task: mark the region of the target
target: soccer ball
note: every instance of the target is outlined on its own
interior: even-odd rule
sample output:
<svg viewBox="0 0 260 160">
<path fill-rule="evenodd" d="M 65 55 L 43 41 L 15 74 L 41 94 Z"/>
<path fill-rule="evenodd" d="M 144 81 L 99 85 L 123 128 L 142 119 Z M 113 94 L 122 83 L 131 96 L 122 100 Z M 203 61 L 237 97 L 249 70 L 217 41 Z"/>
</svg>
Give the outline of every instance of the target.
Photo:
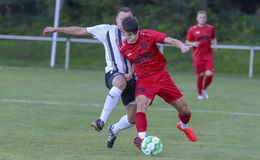
<svg viewBox="0 0 260 160">
<path fill-rule="evenodd" d="M 142 152 L 146 155 L 153 156 L 158 154 L 162 151 L 163 147 L 163 145 L 161 141 L 158 137 L 154 136 L 150 136 L 146 137 L 143 141 L 141 145 Z"/>
</svg>

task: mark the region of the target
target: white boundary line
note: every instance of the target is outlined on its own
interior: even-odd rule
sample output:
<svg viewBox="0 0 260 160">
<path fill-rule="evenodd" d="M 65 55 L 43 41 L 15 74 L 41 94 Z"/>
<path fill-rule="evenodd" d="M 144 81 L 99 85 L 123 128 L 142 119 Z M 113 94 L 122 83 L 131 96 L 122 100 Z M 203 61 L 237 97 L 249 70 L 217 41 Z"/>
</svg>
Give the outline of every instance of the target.
<svg viewBox="0 0 260 160">
<path fill-rule="evenodd" d="M 29 103 L 42 104 L 59 105 L 68 105 L 75 106 L 92 107 L 102 107 L 102 105 L 100 104 L 81 104 L 67 103 L 51 101 L 39 101 L 35 100 L 21 99 L 0 99 L 0 102 L 11 103 Z M 243 116 L 249 116 L 260 117 L 260 114 L 256 113 L 250 113 L 232 112 L 216 111 L 214 110 L 192 110 L 192 112 L 199 113 L 205 113 L 222 114 L 228 115 Z M 172 108 L 173 109 L 169 108 L 153 107 L 152 110 L 169 111 L 176 111 L 176 110 Z"/>
<path fill-rule="evenodd" d="M 77 104 L 65 103 L 61 102 L 49 101 L 39 101 L 35 100 L 19 99 L 0 99 L 0 102 L 13 103 L 28 103 L 43 104 L 59 105 L 70 105 L 74 106 L 72 105 L 80 106 L 95 107 L 101 107 L 101 105 L 97 104 Z"/>
</svg>

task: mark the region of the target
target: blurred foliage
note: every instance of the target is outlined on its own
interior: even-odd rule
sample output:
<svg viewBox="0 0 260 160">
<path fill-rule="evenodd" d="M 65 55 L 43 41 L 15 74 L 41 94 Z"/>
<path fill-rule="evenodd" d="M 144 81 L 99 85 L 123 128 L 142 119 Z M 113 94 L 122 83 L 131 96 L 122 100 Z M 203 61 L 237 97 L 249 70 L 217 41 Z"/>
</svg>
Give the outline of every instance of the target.
<svg viewBox="0 0 260 160">
<path fill-rule="evenodd" d="M 70 0 L 61 0 L 61 8 L 59 26 L 92 26 L 98 24 L 114 24 L 116 15 L 118 9 L 124 6 L 130 7 L 138 18 L 140 22 L 140 28 L 146 28 L 158 30 L 166 33 L 170 36 L 177 38 L 184 41 L 188 28 L 196 23 L 196 15 L 197 11 L 203 9 L 208 12 L 208 23 L 214 26 L 216 30 L 216 35 L 220 44 L 247 45 L 260 46 L 260 4 L 259 0 L 217 0 L 134 0 Z M 42 36 L 42 31 L 44 27 L 53 25 L 55 8 L 55 0 L 0 0 L 0 34 L 38 36 Z M 18 65 L 49 66 L 50 52 L 51 42 L 40 42 L 8 40 L 0 40 L 0 65 Z M 76 68 L 82 68 L 99 69 L 104 67 L 104 49 L 98 44 L 87 44 L 71 44 L 70 66 Z M 219 54 L 215 54 L 216 62 L 216 70 L 224 72 L 239 72 L 248 73 L 248 55 L 249 51 L 231 51 L 219 50 Z M 165 55 L 168 61 L 168 68 L 176 70 L 192 70 L 191 55 L 171 54 L 179 51 L 167 47 L 165 50 Z M 64 66 L 65 43 L 58 43 L 57 56 L 57 66 Z M 258 54 L 255 57 L 254 65 L 259 66 L 260 62 Z M 255 68 L 254 72 L 260 74 L 260 67 Z M 69 37 L 68 35 L 58 34 L 63 37 Z M 238 66 L 243 66 L 243 69 L 239 68 Z"/>
<path fill-rule="evenodd" d="M 61 0 L 60 26 L 89 26 L 104 23 L 114 24 L 117 11 L 121 6 L 127 6 L 131 8 L 139 19 L 141 28 L 147 28 L 154 29 L 168 33 L 171 36 L 184 40 L 188 28 L 192 25 L 196 24 L 196 14 L 198 10 L 205 9 L 208 13 L 208 23 L 215 26 L 218 39 L 223 43 L 249 44 L 254 45 L 259 44 L 260 40 L 260 4 L 259 0 L 246 0 L 248 1 L 240 0 L 219 0 L 217 1 L 203 0 L 133 0 L 129 1 L 125 0 L 111 0 L 107 1 L 101 0 L 90 1 L 80 0 Z M 54 12 L 55 6 L 55 0 L 0 0 L 0 34 L 7 34 L 30 35 L 39 35 L 44 27 L 53 25 Z"/>
</svg>

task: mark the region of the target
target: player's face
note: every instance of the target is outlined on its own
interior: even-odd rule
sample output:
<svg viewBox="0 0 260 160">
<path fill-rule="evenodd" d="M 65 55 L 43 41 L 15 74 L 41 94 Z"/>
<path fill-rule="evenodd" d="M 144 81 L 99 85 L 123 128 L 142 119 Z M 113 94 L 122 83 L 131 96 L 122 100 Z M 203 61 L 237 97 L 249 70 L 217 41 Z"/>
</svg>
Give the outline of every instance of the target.
<svg viewBox="0 0 260 160">
<path fill-rule="evenodd" d="M 130 12 L 121 12 L 117 15 L 116 20 L 117 26 L 122 32 L 122 23 L 123 19 L 129 16 L 132 16 L 132 13 Z"/>
<path fill-rule="evenodd" d="M 199 25 L 203 25 L 202 26 L 206 24 L 207 19 L 207 15 L 205 14 L 198 14 L 197 17 L 197 21 Z"/>
<path fill-rule="evenodd" d="M 132 44 L 136 42 L 138 38 L 138 32 L 136 33 L 129 32 L 123 31 L 123 33 L 128 43 Z"/>
</svg>

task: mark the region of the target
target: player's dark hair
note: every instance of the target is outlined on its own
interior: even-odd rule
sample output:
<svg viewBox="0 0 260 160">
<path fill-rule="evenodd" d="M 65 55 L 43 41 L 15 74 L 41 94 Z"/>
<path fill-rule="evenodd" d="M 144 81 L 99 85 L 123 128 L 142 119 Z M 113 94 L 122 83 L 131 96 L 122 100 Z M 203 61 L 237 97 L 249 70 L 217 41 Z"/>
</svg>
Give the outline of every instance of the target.
<svg viewBox="0 0 260 160">
<path fill-rule="evenodd" d="M 117 13 L 117 15 L 121 12 L 131 12 L 133 14 L 132 10 L 130 8 L 126 7 L 123 7 L 119 9 Z"/>
<path fill-rule="evenodd" d="M 122 22 L 123 29 L 127 32 L 130 32 L 136 34 L 139 28 L 139 26 L 137 18 L 132 16 L 128 16 L 130 17 L 126 17 Z"/>
</svg>

